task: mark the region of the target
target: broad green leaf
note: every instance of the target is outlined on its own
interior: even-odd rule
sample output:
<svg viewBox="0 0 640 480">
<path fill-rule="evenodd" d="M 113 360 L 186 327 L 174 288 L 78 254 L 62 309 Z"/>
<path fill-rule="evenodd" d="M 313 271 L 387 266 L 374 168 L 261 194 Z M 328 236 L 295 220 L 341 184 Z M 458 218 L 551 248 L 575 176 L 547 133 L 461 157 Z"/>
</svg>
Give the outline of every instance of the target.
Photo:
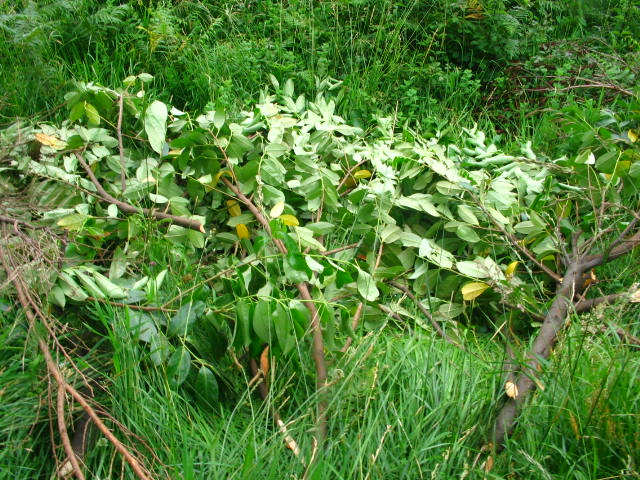
<svg viewBox="0 0 640 480">
<path fill-rule="evenodd" d="M 271 344 L 272 339 L 273 325 L 271 315 L 271 306 L 270 301 L 261 298 L 257 303 L 254 310 L 252 322 L 254 331 L 260 341 Z"/>
<path fill-rule="evenodd" d="M 371 302 L 377 300 L 380 294 L 374 280 L 370 274 L 362 269 L 358 268 L 357 289 L 359 294 L 366 300 Z"/>
<path fill-rule="evenodd" d="M 294 283 L 301 283 L 309 280 L 311 276 L 311 271 L 308 266 L 303 255 L 299 254 L 290 254 L 285 257 L 285 275 L 288 280 Z"/>
<path fill-rule="evenodd" d="M 425 238 L 421 240 L 419 248 L 419 255 L 428 259 L 442 268 L 451 269 L 455 261 L 455 257 L 449 252 L 445 250 L 430 239 Z"/>
<path fill-rule="evenodd" d="M 91 217 L 88 215 L 76 213 L 76 214 L 69 215 L 57 221 L 57 225 L 67 230 L 78 231 L 82 229 L 86 221 Z"/>
<path fill-rule="evenodd" d="M 270 143 L 265 146 L 264 151 L 268 155 L 274 158 L 278 158 L 286 154 L 289 150 L 287 146 L 280 143 Z"/>
<path fill-rule="evenodd" d="M 542 227 L 529 220 L 520 222 L 515 225 L 514 226 L 515 231 L 521 234 L 528 235 L 534 234 L 538 234 L 544 232 L 544 227 Z"/>
<path fill-rule="evenodd" d="M 241 298 L 236 301 L 235 308 L 236 318 L 234 342 L 233 343 L 236 348 L 241 348 L 246 347 L 250 344 L 251 338 L 251 306 L 249 301 L 245 298 Z"/>
<path fill-rule="evenodd" d="M 96 283 L 101 290 L 108 298 L 113 299 L 122 299 L 128 297 L 128 293 L 121 287 L 112 282 L 112 281 L 100 273 L 98 272 L 93 272 L 93 277 Z"/>
<path fill-rule="evenodd" d="M 166 134 L 166 123 L 168 115 L 168 111 L 165 104 L 156 100 L 148 107 L 145 113 L 144 124 L 144 128 L 148 138 L 151 147 L 156 153 L 161 154 L 165 142 Z"/>
<path fill-rule="evenodd" d="M 199 369 L 196 380 L 195 390 L 199 398 L 209 405 L 213 405 L 217 403 L 219 399 L 219 389 L 217 380 L 213 372 L 207 367 L 203 365 Z"/>
<path fill-rule="evenodd" d="M 457 210 L 459 216 L 461 220 L 472 225 L 479 225 L 479 222 L 472 209 L 468 205 L 460 204 Z"/>
<path fill-rule="evenodd" d="M 153 75 L 146 73 L 140 73 L 137 77 L 144 83 L 148 83 L 154 79 Z"/>
<path fill-rule="evenodd" d="M 473 300 L 482 294 L 486 290 L 491 286 L 487 284 L 482 282 L 471 282 L 466 284 L 462 287 L 461 292 L 465 301 L 469 301 Z"/>
<path fill-rule="evenodd" d="M 468 226 L 464 225 L 459 225 L 456 230 L 456 235 L 461 239 L 469 243 L 476 243 L 480 241 L 480 238 L 474 229 Z"/>
<path fill-rule="evenodd" d="M 52 303 L 64 309 L 66 302 L 65 294 L 62 288 L 56 285 L 51 288 L 51 289 L 47 298 Z"/>
<path fill-rule="evenodd" d="M 152 362 L 156 367 L 161 365 L 165 362 L 169 355 L 170 351 L 170 345 L 165 335 L 160 332 L 156 332 L 155 334 L 151 335 L 149 343 L 150 358 Z"/>
<path fill-rule="evenodd" d="M 89 125 L 94 126 L 98 126 L 101 120 L 100 115 L 97 109 L 92 105 L 87 102 L 84 106 L 84 110 L 86 114 Z"/>
<path fill-rule="evenodd" d="M 185 346 L 180 346 L 174 352 L 168 362 L 167 367 L 167 373 L 171 385 L 175 388 L 181 385 L 187 379 L 191 365 L 191 355 Z"/>
<path fill-rule="evenodd" d="M 106 299 L 106 295 L 98 286 L 95 282 L 93 278 L 89 273 L 85 273 L 75 269 L 74 274 L 79 280 L 85 288 L 85 290 L 89 295 L 99 299 Z"/>
<path fill-rule="evenodd" d="M 400 239 L 403 232 L 401 228 L 396 225 L 392 224 L 386 224 L 380 233 L 380 241 L 384 243 L 392 243 Z"/>
<path fill-rule="evenodd" d="M 310 229 L 314 234 L 321 235 L 325 235 L 331 233 L 336 229 L 335 224 L 328 222 L 318 222 L 314 223 L 305 224 L 305 228 Z"/>
<path fill-rule="evenodd" d="M 464 311 L 464 306 L 460 304 L 451 302 L 445 302 L 440 305 L 437 312 L 439 316 L 441 316 L 447 319 L 453 319 L 459 316 Z"/>
<path fill-rule="evenodd" d="M 204 235 L 201 231 L 197 231 L 192 229 L 188 229 L 186 235 L 188 240 L 190 244 L 196 248 L 203 248 L 205 244 L 205 239 Z"/>
<path fill-rule="evenodd" d="M 129 328 L 135 337 L 141 341 L 146 342 L 151 342 L 151 340 L 158 332 L 156 326 L 151 317 L 148 313 L 134 310 L 128 310 Z"/>
<path fill-rule="evenodd" d="M 477 259 L 473 261 L 460 261 L 456 263 L 456 267 L 459 272 L 464 275 L 474 278 L 482 279 L 483 278 L 488 278 L 489 274 L 484 264 L 481 259 Z"/>
<path fill-rule="evenodd" d="M 167 336 L 186 335 L 191 327 L 204 312 L 205 308 L 205 304 L 199 300 L 195 302 L 188 302 L 181 307 L 174 315 L 170 321 L 167 331 Z"/>
<path fill-rule="evenodd" d="M 168 202 L 169 200 L 168 198 L 160 194 L 148 193 L 150 200 L 156 203 L 160 204 L 164 204 Z"/>
<path fill-rule="evenodd" d="M 117 205 L 111 203 L 107 209 L 108 216 L 112 218 L 117 218 L 118 216 L 118 209 Z"/>
</svg>

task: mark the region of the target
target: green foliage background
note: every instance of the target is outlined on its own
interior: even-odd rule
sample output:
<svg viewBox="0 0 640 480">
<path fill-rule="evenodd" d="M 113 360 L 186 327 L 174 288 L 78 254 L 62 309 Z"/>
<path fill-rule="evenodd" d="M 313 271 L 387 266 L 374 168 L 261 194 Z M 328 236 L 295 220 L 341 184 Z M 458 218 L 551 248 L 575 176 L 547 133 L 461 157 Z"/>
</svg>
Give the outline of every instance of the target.
<svg viewBox="0 0 640 480">
<path fill-rule="evenodd" d="M 504 399 L 501 366 L 506 354 L 502 341 L 515 339 L 524 351 L 554 293 L 552 283 L 496 230 L 496 218 L 548 267 L 555 268 L 563 238 L 581 242 L 606 230 L 613 238 L 629 224 L 628 209 L 638 212 L 640 104 L 638 98 L 640 11 L 632 1 L 346 1 L 99 2 L 52 0 L 4 3 L 0 8 L 0 184 L 2 213 L 65 232 L 68 243 L 51 242 L 46 253 L 58 267 L 33 263 L 22 272 L 59 322 L 75 332 L 63 338 L 75 361 L 106 387 L 98 398 L 144 444 L 138 449 L 157 474 L 178 478 L 339 478 L 634 478 L 638 477 L 640 394 L 636 353 L 615 333 L 618 324 L 639 336 L 637 308 L 627 303 L 575 317 L 540 376 L 543 385 L 525 409 L 518 429 L 488 472 L 482 447 L 492 426 L 489 420 Z M 46 393 L 42 387 L 43 362 L 6 276 L 0 273 L 0 364 L 1 406 L 0 469 L 19 479 L 50 475 L 56 468 L 50 452 Z M 293 286 L 311 281 L 323 328 L 329 372 L 329 437 L 323 453 L 310 471 L 286 447 L 272 417 L 277 409 L 308 460 L 314 450 L 311 438 L 317 400 L 308 315 Z M 93 199 L 94 188 L 76 157 L 65 149 L 78 149 L 110 195 L 141 208 L 165 210 L 204 224 L 205 233 L 128 213 Z M 627 291 L 638 277 L 638 252 L 598 270 L 598 295 Z M 121 476 L 120 460 L 103 440 L 95 443 L 85 461 L 96 478 Z M 270 394 L 264 403 L 257 395 L 250 371 L 237 365 L 259 357 L 268 343 L 271 357 Z M 460 348 L 438 339 L 423 312 L 390 284 L 403 280 Z M 225 185 L 225 179 L 238 186 L 270 221 L 268 231 Z M 119 94 L 124 96 L 123 132 L 126 191 L 122 191 L 117 131 Z M 476 299 L 464 299 L 462 288 L 471 283 L 483 290 Z M 367 304 L 355 332 L 351 322 L 361 300 Z M 63 146 L 34 141 L 34 134 L 50 135 Z M 0 246 L 23 255 L 19 239 Z M 273 238 L 285 243 L 289 253 L 281 255 Z M 116 305 L 151 307 L 151 312 Z"/>
</svg>

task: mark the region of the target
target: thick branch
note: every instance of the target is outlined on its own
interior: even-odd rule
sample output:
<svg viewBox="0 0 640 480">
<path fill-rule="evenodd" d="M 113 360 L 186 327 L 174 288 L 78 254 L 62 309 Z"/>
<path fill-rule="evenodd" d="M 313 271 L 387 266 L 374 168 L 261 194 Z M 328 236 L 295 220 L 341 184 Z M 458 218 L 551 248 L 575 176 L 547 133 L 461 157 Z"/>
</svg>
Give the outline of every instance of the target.
<svg viewBox="0 0 640 480">
<path fill-rule="evenodd" d="M 573 298 L 577 287 L 581 285 L 584 270 L 582 262 L 576 260 L 568 269 L 558 289 L 554 300 L 546 315 L 542 325 L 531 350 L 527 356 L 527 363 L 523 365 L 521 371 L 515 378 L 516 391 L 515 398 L 509 398 L 500 411 L 495 423 L 493 440 L 497 448 L 501 448 L 507 435 L 511 433 L 515 426 L 515 422 L 519 409 L 531 391 L 535 390 L 537 371 L 540 362 L 547 359 L 556 340 L 558 332 L 562 329 L 566 321 Z"/>
<path fill-rule="evenodd" d="M 622 256 L 628 253 L 636 247 L 640 245 L 640 230 L 634 234 L 634 235 L 627 239 L 620 242 L 620 244 L 616 246 L 607 253 L 603 254 L 599 254 L 589 255 L 584 258 L 581 263 L 584 272 L 585 271 Z"/>
<path fill-rule="evenodd" d="M 612 294 L 591 299 L 582 299 L 577 302 L 574 307 L 576 313 L 582 313 L 587 312 L 599 305 L 604 304 L 609 304 L 613 303 L 623 297 L 626 294 Z"/>
<path fill-rule="evenodd" d="M 143 208 L 139 208 L 125 202 L 119 200 L 109 194 L 103 187 L 95 176 L 93 172 L 80 153 L 76 151 L 75 154 L 79 162 L 86 172 L 89 178 L 96 188 L 99 196 L 102 200 L 115 205 L 122 211 L 126 213 L 136 214 L 140 214 L 159 220 L 170 220 L 175 224 L 190 229 L 206 233 L 204 227 L 200 222 L 186 218 L 149 209 Z"/>
</svg>

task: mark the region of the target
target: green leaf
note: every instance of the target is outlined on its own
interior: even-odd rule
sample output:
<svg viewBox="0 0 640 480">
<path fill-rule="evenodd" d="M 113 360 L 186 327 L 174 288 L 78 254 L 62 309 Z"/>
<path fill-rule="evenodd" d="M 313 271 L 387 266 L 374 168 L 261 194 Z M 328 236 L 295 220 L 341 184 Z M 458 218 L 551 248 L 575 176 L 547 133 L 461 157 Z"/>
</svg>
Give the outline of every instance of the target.
<svg viewBox="0 0 640 480">
<path fill-rule="evenodd" d="M 263 342 L 271 344 L 272 339 L 272 332 L 273 328 L 271 316 L 271 306 L 270 301 L 261 298 L 257 303 L 253 315 L 253 329 L 259 339 Z"/>
<path fill-rule="evenodd" d="M 85 104 L 82 102 L 77 102 L 71 109 L 69 116 L 69 121 L 72 123 L 76 121 L 82 117 L 85 113 Z"/>
<path fill-rule="evenodd" d="M 195 391 L 199 399 L 200 399 L 206 404 L 213 405 L 219 402 L 219 388 L 217 380 L 213 372 L 207 367 L 203 365 L 198 372 L 195 385 Z"/>
<path fill-rule="evenodd" d="M 67 230 L 76 231 L 80 231 L 83 227 L 86 221 L 91 217 L 88 215 L 78 213 L 69 215 L 57 221 L 57 225 Z"/>
<path fill-rule="evenodd" d="M 187 234 L 187 238 L 190 244 L 197 248 L 203 248 L 205 244 L 205 237 L 203 233 L 192 229 L 188 229 Z"/>
<path fill-rule="evenodd" d="M 205 304 L 201 301 L 197 301 L 195 302 L 188 302 L 179 309 L 172 318 L 167 329 L 167 336 L 171 337 L 177 335 L 186 335 L 188 332 L 190 327 L 196 322 L 197 318 L 203 314 L 205 309 Z"/>
<path fill-rule="evenodd" d="M 457 210 L 459 216 L 461 220 L 472 225 L 479 225 L 479 221 L 471 208 L 466 205 L 462 204 L 459 205 Z"/>
<path fill-rule="evenodd" d="M 191 365 L 191 355 L 185 346 L 180 346 L 171 356 L 168 362 L 167 369 L 167 373 L 171 386 L 175 388 L 181 385 L 187 379 Z"/>
<path fill-rule="evenodd" d="M 144 342 L 150 342 L 153 337 L 158 333 L 156 326 L 151 316 L 147 313 L 134 310 L 128 310 L 129 320 L 129 328 L 137 339 Z"/>
<path fill-rule="evenodd" d="M 62 288 L 56 285 L 52 287 L 51 291 L 49 293 L 48 298 L 49 302 L 54 304 L 64 309 L 66 302 L 65 294 Z"/>
<path fill-rule="evenodd" d="M 170 351 L 170 345 L 165 335 L 160 332 L 156 332 L 155 334 L 151 335 L 149 345 L 151 362 L 157 367 L 161 365 L 165 362 L 169 355 Z"/>
<path fill-rule="evenodd" d="M 169 200 L 168 198 L 160 194 L 148 193 L 150 200 L 156 203 L 161 204 L 167 203 Z"/>
<path fill-rule="evenodd" d="M 477 259 L 474 261 L 460 261 L 456 263 L 456 267 L 459 272 L 464 275 L 474 278 L 480 279 L 489 277 L 489 274 L 481 259 Z"/>
<path fill-rule="evenodd" d="M 374 301 L 378 299 L 380 293 L 376 285 L 374 280 L 370 274 L 362 269 L 358 268 L 357 289 L 359 293 L 365 300 L 370 301 Z"/>
<path fill-rule="evenodd" d="M 166 124 L 168 113 L 166 105 L 161 102 L 156 100 L 148 107 L 145 113 L 144 126 L 151 147 L 156 153 L 161 154 L 165 142 L 166 132 Z"/>
<path fill-rule="evenodd" d="M 153 75 L 146 73 L 140 73 L 138 76 L 139 79 L 144 83 L 148 83 L 154 79 Z"/>
<path fill-rule="evenodd" d="M 311 271 L 303 255 L 299 254 L 290 254 L 285 257 L 285 275 L 290 282 L 297 283 L 301 283 L 309 280 L 311 276 Z"/>
<path fill-rule="evenodd" d="M 88 103 L 84 104 L 84 109 L 90 126 L 98 126 L 100 123 L 100 115 L 96 108 L 92 105 Z"/>
<path fill-rule="evenodd" d="M 118 246 L 113 254 L 108 276 L 112 280 L 114 280 L 122 277 L 125 272 L 128 265 L 127 257 L 122 247 Z"/>
<path fill-rule="evenodd" d="M 453 255 L 438 245 L 432 240 L 424 237 L 421 241 L 419 249 L 419 255 L 428 259 L 432 262 L 441 267 L 447 269 L 452 269 L 455 259 Z"/>
<path fill-rule="evenodd" d="M 480 238 L 473 228 L 465 225 L 462 225 L 457 227 L 456 231 L 456 235 L 461 239 L 467 242 L 472 243 L 476 243 L 480 241 Z"/>
<path fill-rule="evenodd" d="M 235 307 L 236 317 L 236 328 L 233 345 L 238 349 L 249 346 L 251 339 L 251 303 L 245 298 L 241 298 L 236 301 Z"/>
</svg>

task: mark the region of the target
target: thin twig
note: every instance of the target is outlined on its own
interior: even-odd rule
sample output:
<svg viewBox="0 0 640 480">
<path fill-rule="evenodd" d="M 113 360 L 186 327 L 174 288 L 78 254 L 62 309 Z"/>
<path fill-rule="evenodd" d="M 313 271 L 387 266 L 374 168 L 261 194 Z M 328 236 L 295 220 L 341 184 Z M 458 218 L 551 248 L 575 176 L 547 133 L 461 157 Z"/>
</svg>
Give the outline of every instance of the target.
<svg viewBox="0 0 640 480">
<path fill-rule="evenodd" d="M 126 173 L 122 135 L 123 106 L 123 102 L 124 94 L 120 93 L 118 100 L 118 104 L 119 112 L 118 110 L 117 129 L 116 129 L 118 141 L 119 155 L 121 172 L 121 189 L 123 196 L 126 188 Z"/>
<path fill-rule="evenodd" d="M 403 285 L 392 281 L 388 284 L 395 288 L 399 289 L 409 297 L 430 322 L 433 327 L 440 336 L 449 343 L 465 351 L 467 351 L 465 347 L 456 342 L 447 335 L 439 324 L 435 320 L 431 314 L 409 289 L 409 288 Z"/>
<path fill-rule="evenodd" d="M 45 359 L 46 366 L 50 374 L 56 381 L 59 387 L 65 390 L 77 401 L 99 429 L 130 466 L 136 475 L 141 480 L 151 480 L 151 475 L 117 438 L 111 431 L 102 421 L 83 395 L 67 382 L 64 376 L 60 371 L 50 352 L 49 347 L 43 338 L 38 338 L 38 345 Z M 18 299 L 24 310 L 30 325 L 35 325 L 38 316 L 45 324 L 49 324 L 44 314 L 33 300 L 28 298 L 27 289 L 20 278 L 16 278 L 13 282 L 17 293 Z M 10 270 L 8 260 L 5 255 L 3 249 L 0 249 L 0 261 L 7 272 Z"/>
</svg>

